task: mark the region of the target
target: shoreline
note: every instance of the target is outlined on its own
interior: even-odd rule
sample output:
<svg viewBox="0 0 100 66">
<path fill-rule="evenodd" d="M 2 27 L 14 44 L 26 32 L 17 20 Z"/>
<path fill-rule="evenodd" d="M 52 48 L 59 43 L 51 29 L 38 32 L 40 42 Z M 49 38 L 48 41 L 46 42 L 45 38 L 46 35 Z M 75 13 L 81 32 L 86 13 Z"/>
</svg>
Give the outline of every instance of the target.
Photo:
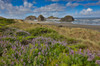
<svg viewBox="0 0 100 66">
<path fill-rule="evenodd" d="M 64 22 L 60 23 L 50 22 L 45 22 L 33 21 L 23 21 L 31 24 L 37 24 L 48 25 L 52 25 L 60 27 L 64 27 L 75 28 L 84 28 L 89 29 L 96 30 L 100 32 L 100 25 L 87 25 L 75 24 L 69 22 L 63 23 Z"/>
</svg>

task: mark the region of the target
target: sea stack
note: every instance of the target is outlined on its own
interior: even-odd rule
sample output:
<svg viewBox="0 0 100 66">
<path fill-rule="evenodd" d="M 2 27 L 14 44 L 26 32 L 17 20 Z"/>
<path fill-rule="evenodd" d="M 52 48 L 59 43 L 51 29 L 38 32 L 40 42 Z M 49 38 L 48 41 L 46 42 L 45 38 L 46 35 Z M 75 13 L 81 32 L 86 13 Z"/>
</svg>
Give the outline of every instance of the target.
<svg viewBox="0 0 100 66">
<path fill-rule="evenodd" d="M 4 17 L 0 16 L 0 19 L 6 19 Z"/>
<path fill-rule="evenodd" d="M 60 21 L 63 22 L 70 22 L 74 21 L 74 18 L 72 16 L 68 15 L 69 16 L 65 16 L 63 19 L 62 17 Z"/>
<path fill-rule="evenodd" d="M 44 16 L 40 15 L 39 14 L 38 21 L 45 21 L 45 20 Z"/>
<path fill-rule="evenodd" d="M 36 17 L 34 16 L 29 16 L 24 19 L 26 20 L 36 20 Z"/>
<path fill-rule="evenodd" d="M 57 17 L 51 16 L 49 17 L 47 18 L 49 19 L 59 19 Z"/>
</svg>

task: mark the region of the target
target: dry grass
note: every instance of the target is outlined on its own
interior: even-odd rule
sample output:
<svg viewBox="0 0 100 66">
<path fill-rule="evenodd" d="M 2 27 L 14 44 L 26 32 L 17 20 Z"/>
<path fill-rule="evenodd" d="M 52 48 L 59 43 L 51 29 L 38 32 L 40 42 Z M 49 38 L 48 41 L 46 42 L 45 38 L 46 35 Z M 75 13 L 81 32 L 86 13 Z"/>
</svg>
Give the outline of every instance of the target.
<svg viewBox="0 0 100 66">
<path fill-rule="evenodd" d="M 53 29 L 59 33 L 59 34 L 64 36 L 68 38 L 73 38 L 79 40 L 83 41 L 80 43 L 85 44 L 91 49 L 99 49 L 100 51 L 100 32 L 93 30 L 81 28 L 75 28 L 61 27 L 47 25 L 33 24 L 31 24 L 23 22 L 18 23 L 20 22 L 16 23 L 8 26 L 13 27 L 15 27 L 20 29 L 27 30 L 33 29 L 37 27 L 45 27 Z"/>
</svg>

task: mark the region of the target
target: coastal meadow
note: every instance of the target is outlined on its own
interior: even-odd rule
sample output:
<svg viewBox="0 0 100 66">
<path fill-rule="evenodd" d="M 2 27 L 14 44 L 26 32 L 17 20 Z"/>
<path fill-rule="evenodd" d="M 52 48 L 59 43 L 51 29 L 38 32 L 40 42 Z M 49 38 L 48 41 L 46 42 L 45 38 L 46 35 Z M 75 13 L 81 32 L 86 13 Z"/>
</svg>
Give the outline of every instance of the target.
<svg viewBox="0 0 100 66">
<path fill-rule="evenodd" d="M 68 38 L 71 36 L 66 37 L 65 35 L 62 35 L 60 30 L 57 31 L 58 27 L 54 27 L 46 26 L 39 25 L 37 24 L 33 26 L 34 25 L 30 24 L 26 24 L 22 22 L 17 25 L 13 25 L 19 23 L 15 23 L 9 24 L 6 26 L 4 26 L 4 25 L 0 27 L 0 66 L 99 66 L 100 64 L 100 52 L 96 50 L 91 46 L 93 49 L 91 50 L 88 45 L 82 43 L 84 41 L 83 39 L 81 40 L 73 38 Z M 62 31 L 68 28 L 60 28 Z M 91 42 L 86 42 L 89 43 Z M 30 25 L 30 27 L 28 26 Z M 97 33 L 99 33 L 98 31 Z M 94 40 L 96 40 L 95 38 Z"/>
</svg>

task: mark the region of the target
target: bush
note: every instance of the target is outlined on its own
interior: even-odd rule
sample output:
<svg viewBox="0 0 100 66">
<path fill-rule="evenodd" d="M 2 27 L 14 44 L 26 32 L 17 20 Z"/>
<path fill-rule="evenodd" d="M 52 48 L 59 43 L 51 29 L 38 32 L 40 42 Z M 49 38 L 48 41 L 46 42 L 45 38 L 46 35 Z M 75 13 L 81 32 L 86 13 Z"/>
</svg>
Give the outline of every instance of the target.
<svg viewBox="0 0 100 66">
<path fill-rule="evenodd" d="M 0 45 L 0 55 L 1 57 L 3 53 L 3 49 Z"/>
<path fill-rule="evenodd" d="M 23 45 L 28 45 L 29 43 L 29 41 L 27 40 L 22 40 L 21 43 Z"/>
<path fill-rule="evenodd" d="M 10 28 L 3 26 L 0 27 L 0 32 L 3 32 L 7 30 L 8 29 Z"/>
<path fill-rule="evenodd" d="M 0 25 L 4 25 L 2 26 L 7 25 L 14 23 L 15 23 L 14 19 L 0 19 Z"/>
<path fill-rule="evenodd" d="M 76 44 L 78 41 L 75 39 L 71 38 L 67 38 L 68 45 L 69 44 Z"/>
<path fill-rule="evenodd" d="M 6 41 L 15 42 L 17 40 L 15 38 L 7 37 L 6 38 L 2 38 L 1 40 Z"/>
<path fill-rule="evenodd" d="M 33 36 L 39 36 L 43 34 L 52 33 L 57 33 L 57 32 L 51 29 L 45 28 L 36 28 L 29 31 Z"/>
<path fill-rule="evenodd" d="M 18 31 L 20 32 L 16 32 L 16 36 L 28 36 L 31 35 L 27 32 L 23 31 Z"/>
<path fill-rule="evenodd" d="M 60 35 L 57 33 L 47 33 L 49 34 L 45 34 L 42 36 L 49 37 L 50 37 L 54 39 L 55 40 L 62 40 L 66 39 L 64 36 Z"/>
</svg>

